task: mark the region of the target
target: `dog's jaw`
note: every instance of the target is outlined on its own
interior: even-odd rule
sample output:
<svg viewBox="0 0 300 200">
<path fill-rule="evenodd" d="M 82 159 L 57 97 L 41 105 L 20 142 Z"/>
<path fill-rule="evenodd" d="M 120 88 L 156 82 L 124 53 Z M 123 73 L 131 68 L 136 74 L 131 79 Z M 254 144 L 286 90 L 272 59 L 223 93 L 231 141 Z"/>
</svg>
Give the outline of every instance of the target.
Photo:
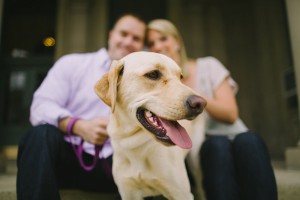
<svg viewBox="0 0 300 200">
<path fill-rule="evenodd" d="M 175 145 L 166 134 L 166 130 L 164 128 L 160 123 L 156 116 L 152 116 L 154 115 L 149 111 L 144 109 L 139 108 L 136 114 L 138 120 L 143 126 L 145 128 L 152 134 L 153 134 L 158 141 L 167 146 L 174 145 Z"/>
<path fill-rule="evenodd" d="M 167 146 L 171 146 L 176 145 L 184 149 L 191 149 L 192 145 L 192 142 L 185 129 L 176 121 L 167 120 L 159 117 L 150 111 L 142 108 L 138 108 L 136 115 L 138 120 L 144 128 L 154 135 L 156 140 L 161 143 Z"/>
</svg>

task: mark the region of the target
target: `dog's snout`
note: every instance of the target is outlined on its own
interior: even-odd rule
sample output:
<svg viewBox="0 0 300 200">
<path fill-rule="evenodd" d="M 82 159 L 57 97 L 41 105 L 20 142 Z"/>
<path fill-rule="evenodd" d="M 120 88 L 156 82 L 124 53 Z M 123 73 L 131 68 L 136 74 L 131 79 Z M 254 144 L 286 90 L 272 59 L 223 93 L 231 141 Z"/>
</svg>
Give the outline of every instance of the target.
<svg viewBox="0 0 300 200">
<path fill-rule="evenodd" d="M 196 116 L 202 112 L 205 107 L 207 103 L 206 100 L 199 96 L 193 95 L 191 96 L 189 96 L 186 103 L 191 115 L 194 116 Z"/>
</svg>

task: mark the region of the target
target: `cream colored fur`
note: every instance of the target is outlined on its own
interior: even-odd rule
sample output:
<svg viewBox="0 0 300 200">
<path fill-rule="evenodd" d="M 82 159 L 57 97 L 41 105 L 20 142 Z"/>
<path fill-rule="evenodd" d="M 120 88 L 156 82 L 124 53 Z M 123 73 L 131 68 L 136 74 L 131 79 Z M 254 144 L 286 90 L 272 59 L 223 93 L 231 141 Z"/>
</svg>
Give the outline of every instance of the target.
<svg viewBox="0 0 300 200">
<path fill-rule="evenodd" d="M 190 200 L 194 199 L 191 190 L 185 166 L 184 160 L 188 151 L 176 146 L 166 146 L 155 140 L 152 134 L 146 130 L 136 118 L 136 112 L 139 107 L 143 107 L 159 116 L 169 120 L 181 120 L 185 118 L 188 112 L 187 108 L 183 102 L 191 95 L 197 95 L 193 90 L 186 86 L 180 81 L 181 71 L 177 64 L 172 60 L 164 55 L 147 52 L 136 52 L 129 55 L 118 61 L 114 61 L 111 66 L 110 71 L 99 80 L 94 88 L 97 94 L 112 110 L 108 130 L 114 151 L 113 162 L 113 176 L 123 200 L 140 200 L 147 196 L 151 196 L 162 195 L 170 200 Z M 146 77 L 146 73 L 157 72 L 161 73 L 161 77 L 157 80 L 152 80 Z"/>
</svg>

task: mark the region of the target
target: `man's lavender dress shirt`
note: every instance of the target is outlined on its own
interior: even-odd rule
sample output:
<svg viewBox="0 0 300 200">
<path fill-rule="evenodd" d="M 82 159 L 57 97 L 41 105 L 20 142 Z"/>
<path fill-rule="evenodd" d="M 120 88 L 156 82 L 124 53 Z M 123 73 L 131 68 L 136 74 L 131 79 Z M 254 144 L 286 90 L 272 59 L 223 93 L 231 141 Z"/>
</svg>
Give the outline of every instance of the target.
<svg viewBox="0 0 300 200">
<path fill-rule="evenodd" d="M 34 126 L 47 123 L 58 127 L 58 121 L 63 118 L 68 117 L 76 117 L 87 120 L 93 119 L 97 117 L 109 117 L 110 109 L 105 103 L 101 101 L 94 91 L 94 85 L 109 69 L 111 61 L 105 48 L 103 48 L 96 52 L 80 54 L 72 54 L 61 57 L 49 71 L 46 77 L 39 88 L 35 91 L 31 108 L 30 117 L 30 121 Z M 99 157 L 109 157 L 112 153 L 112 149 L 109 142 L 106 142 Z M 94 155 L 94 145 L 84 141 L 84 150 L 88 153 Z M 80 138 L 73 135 L 75 143 L 79 143 Z M 65 135 L 65 140 L 69 142 L 69 138 Z"/>
</svg>

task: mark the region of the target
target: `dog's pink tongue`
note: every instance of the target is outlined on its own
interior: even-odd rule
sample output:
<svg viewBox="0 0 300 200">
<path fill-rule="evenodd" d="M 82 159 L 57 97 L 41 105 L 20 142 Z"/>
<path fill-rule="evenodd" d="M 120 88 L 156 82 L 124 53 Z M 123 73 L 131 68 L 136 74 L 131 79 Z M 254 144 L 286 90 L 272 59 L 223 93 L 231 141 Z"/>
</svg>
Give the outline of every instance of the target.
<svg viewBox="0 0 300 200">
<path fill-rule="evenodd" d="M 164 119 L 160 119 L 163 125 L 167 132 L 167 134 L 174 144 L 184 149 L 191 149 L 192 147 L 192 142 L 186 130 L 177 122 L 171 121 L 173 122 Z"/>
</svg>

